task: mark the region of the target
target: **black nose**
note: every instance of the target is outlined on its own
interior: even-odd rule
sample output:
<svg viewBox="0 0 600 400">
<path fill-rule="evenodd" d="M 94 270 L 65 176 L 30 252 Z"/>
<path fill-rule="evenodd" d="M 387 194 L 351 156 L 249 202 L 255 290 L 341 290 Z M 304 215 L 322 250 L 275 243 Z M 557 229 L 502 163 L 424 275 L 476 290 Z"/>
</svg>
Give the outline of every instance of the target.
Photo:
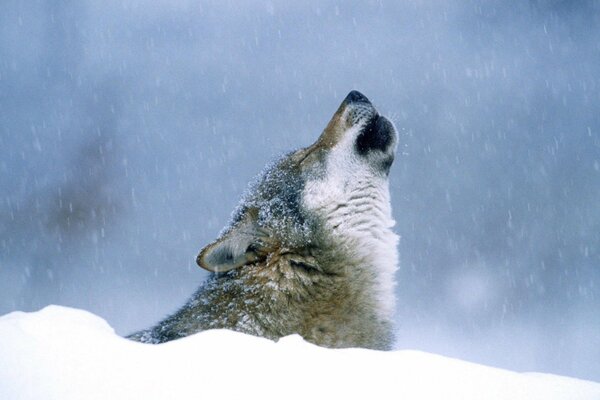
<svg viewBox="0 0 600 400">
<path fill-rule="evenodd" d="M 354 90 L 347 95 L 347 96 L 344 101 L 349 104 L 349 103 L 353 103 L 360 102 L 370 103 L 368 99 L 368 98 L 358 91 Z"/>
</svg>

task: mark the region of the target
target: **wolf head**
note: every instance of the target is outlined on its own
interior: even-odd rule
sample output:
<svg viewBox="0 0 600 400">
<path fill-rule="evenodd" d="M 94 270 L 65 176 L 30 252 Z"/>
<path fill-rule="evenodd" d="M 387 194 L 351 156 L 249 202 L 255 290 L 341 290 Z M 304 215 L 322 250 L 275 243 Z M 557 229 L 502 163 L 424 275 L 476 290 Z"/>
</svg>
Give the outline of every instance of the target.
<svg viewBox="0 0 600 400">
<path fill-rule="evenodd" d="M 341 275 L 340 264 L 332 253 L 344 253 L 345 259 L 354 260 L 342 268 L 364 268 L 379 282 L 380 295 L 387 298 L 381 300 L 393 306 L 392 294 L 393 276 L 397 262 L 397 236 L 390 230 L 394 223 L 391 214 L 388 185 L 388 174 L 393 161 L 397 143 L 397 135 L 392 122 L 380 115 L 368 99 L 356 90 L 347 95 L 319 138 L 313 145 L 290 153 L 268 166 L 250 186 L 234 214 L 230 225 L 222 232 L 217 240 L 202 249 L 196 261 L 201 267 L 214 272 L 224 272 L 239 268 L 248 268 L 257 263 L 263 265 L 275 254 L 289 254 L 288 261 L 300 269 Z"/>
</svg>

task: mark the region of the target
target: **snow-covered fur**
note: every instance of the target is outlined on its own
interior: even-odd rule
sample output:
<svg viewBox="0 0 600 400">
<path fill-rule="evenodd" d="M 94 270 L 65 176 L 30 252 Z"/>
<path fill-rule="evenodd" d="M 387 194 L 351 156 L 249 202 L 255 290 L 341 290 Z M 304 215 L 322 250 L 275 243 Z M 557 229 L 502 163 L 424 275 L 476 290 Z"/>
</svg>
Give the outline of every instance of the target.
<svg viewBox="0 0 600 400">
<path fill-rule="evenodd" d="M 214 273 L 181 309 L 152 328 L 130 335 L 131 339 L 149 343 L 161 343 L 211 328 L 225 328 L 273 339 L 296 333 L 316 344 L 329 347 L 363 347 L 377 349 L 390 349 L 393 341 L 392 327 L 394 274 L 397 267 L 397 237 L 394 233 L 388 185 L 388 173 L 394 157 L 398 135 L 390 121 L 378 114 L 367 98 L 353 90 L 345 99 L 317 141 L 311 146 L 288 154 L 269 166 L 251 185 L 234 214 L 230 224 L 215 241 L 200 251 L 197 261 L 200 266 Z"/>
</svg>

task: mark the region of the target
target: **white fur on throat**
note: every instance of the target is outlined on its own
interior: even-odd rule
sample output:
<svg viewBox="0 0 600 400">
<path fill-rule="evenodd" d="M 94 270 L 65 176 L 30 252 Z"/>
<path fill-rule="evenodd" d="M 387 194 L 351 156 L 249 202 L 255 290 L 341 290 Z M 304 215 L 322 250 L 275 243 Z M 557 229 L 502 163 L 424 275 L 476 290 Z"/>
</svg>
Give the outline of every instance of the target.
<svg viewBox="0 0 600 400">
<path fill-rule="evenodd" d="M 316 213 L 325 219 L 327 228 L 331 230 L 335 239 L 340 240 L 339 245 L 357 252 L 356 256 L 365 262 L 365 268 L 372 270 L 376 277 L 378 308 L 381 317 L 391 320 L 395 309 L 395 298 L 394 294 L 395 274 L 398 264 L 397 246 L 399 238 L 391 229 L 396 224 L 392 216 L 388 180 L 386 176 L 374 172 L 352 149 L 355 138 L 361 126 L 355 126 L 344 135 L 344 139 L 331 150 L 327 162 L 327 169 L 324 179 L 318 179 L 306 182 L 302 198 L 304 207 Z"/>
</svg>

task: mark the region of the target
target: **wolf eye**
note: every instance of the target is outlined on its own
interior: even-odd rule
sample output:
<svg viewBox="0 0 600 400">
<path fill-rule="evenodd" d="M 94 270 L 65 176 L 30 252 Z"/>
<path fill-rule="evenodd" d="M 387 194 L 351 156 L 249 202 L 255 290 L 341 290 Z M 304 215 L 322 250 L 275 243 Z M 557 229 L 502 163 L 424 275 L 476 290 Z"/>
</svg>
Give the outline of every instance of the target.
<svg viewBox="0 0 600 400">
<path fill-rule="evenodd" d="M 317 267 L 306 263 L 297 261 L 295 260 L 291 260 L 290 263 L 292 266 L 300 269 L 310 274 L 312 274 L 321 271 Z"/>
</svg>

